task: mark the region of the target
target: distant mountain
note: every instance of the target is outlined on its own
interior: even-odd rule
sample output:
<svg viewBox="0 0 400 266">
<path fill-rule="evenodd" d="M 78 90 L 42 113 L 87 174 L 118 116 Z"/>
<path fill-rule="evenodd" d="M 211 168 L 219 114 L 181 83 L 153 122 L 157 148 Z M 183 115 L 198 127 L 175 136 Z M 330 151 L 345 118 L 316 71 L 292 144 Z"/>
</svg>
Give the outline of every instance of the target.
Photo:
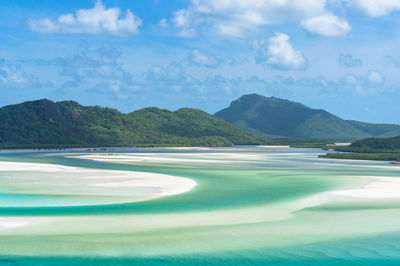
<svg viewBox="0 0 400 266">
<path fill-rule="evenodd" d="M 253 136 L 221 119 L 200 110 L 186 108 L 173 112 L 156 108 L 148 108 L 136 111 L 128 114 L 124 114 L 114 109 L 95 106 L 85 107 L 73 101 L 54 102 L 44 99 L 45 100 L 32 101 L 0 108 L 0 146 L 30 147 L 43 145 L 54 146 L 125 146 L 148 145 L 174 145 L 197 146 L 231 146 L 235 144 L 258 144 L 265 143 L 265 139 Z"/>
<path fill-rule="evenodd" d="M 382 138 L 386 138 L 390 137 L 399 136 L 400 134 L 400 127 L 399 125 L 387 124 L 376 124 L 360 122 L 359 121 L 347 120 L 352 126 L 364 132 L 365 132 L 371 136 Z"/>
<path fill-rule="evenodd" d="M 344 120 L 321 109 L 312 109 L 302 104 L 286 100 L 273 97 L 266 97 L 255 94 L 251 94 L 243 96 L 232 102 L 229 107 L 214 114 L 240 128 L 259 136 L 277 138 L 317 139 L 336 140 L 354 140 L 371 137 L 387 137 L 400 135 L 400 125 L 378 124 L 374 124 Z"/>
</svg>

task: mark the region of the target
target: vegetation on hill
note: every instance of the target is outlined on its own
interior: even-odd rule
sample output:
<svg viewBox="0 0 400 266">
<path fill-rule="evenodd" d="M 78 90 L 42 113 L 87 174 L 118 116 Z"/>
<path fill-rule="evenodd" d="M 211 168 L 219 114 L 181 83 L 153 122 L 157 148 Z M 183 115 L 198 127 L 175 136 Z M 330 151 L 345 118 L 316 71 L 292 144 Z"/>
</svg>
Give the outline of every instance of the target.
<svg viewBox="0 0 400 266">
<path fill-rule="evenodd" d="M 114 109 L 95 106 L 84 107 L 73 101 L 53 102 L 49 100 L 37 100 L 0 108 L 0 147 L 80 147 L 109 146 L 134 146 L 153 145 L 158 146 L 162 145 L 169 146 L 223 146 L 261 144 L 265 144 L 266 140 L 260 137 L 256 137 L 242 130 L 235 127 L 223 120 L 199 110 L 184 108 L 174 112 L 155 108 L 142 109 L 128 114 L 124 114 Z"/>
<path fill-rule="evenodd" d="M 386 138 L 369 138 L 357 141 L 353 143 L 348 147 L 353 148 L 364 148 L 376 150 L 378 149 L 383 150 L 396 150 L 396 149 L 400 150 L 400 136 L 396 136 L 398 137 Z"/>
<path fill-rule="evenodd" d="M 389 138 L 369 138 L 357 141 L 346 147 L 330 147 L 337 151 L 346 152 L 348 153 L 329 153 L 326 155 L 319 156 L 326 158 L 349 159 L 376 160 L 400 161 L 400 136 Z"/>
<path fill-rule="evenodd" d="M 320 155 L 319 157 L 323 158 L 342 159 L 364 160 L 369 160 L 390 161 L 400 161 L 400 153 L 329 153 L 325 155 Z"/>
<path fill-rule="evenodd" d="M 249 132 L 263 137 L 282 138 L 310 139 L 350 141 L 369 137 L 382 135 L 389 136 L 400 131 L 400 125 L 374 124 L 365 123 L 354 121 L 346 121 L 323 110 L 316 109 L 312 109 L 302 104 L 272 97 L 266 97 L 255 94 L 241 96 L 238 100 L 233 101 L 229 107 L 218 112 L 215 115 Z"/>
<path fill-rule="evenodd" d="M 347 120 L 347 122 L 351 124 L 354 127 L 364 132 L 369 134 L 369 135 L 381 138 L 391 137 L 398 136 L 400 135 L 400 127 L 399 125 L 387 124 L 375 124 L 360 122 L 359 121 Z"/>
</svg>

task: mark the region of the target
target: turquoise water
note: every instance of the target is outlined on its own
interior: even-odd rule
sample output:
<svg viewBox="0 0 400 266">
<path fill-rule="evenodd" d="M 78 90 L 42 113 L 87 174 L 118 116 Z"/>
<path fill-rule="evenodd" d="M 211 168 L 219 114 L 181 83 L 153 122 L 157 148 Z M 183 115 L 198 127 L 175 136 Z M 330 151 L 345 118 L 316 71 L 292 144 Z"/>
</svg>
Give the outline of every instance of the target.
<svg viewBox="0 0 400 266">
<path fill-rule="evenodd" d="M 23 170 L 0 170 L 0 264 L 48 264 L 61 265 L 84 264 L 191 265 L 254 265 L 259 264 L 282 265 L 398 265 L 400 261 L 400 211 L 400 197 L 386 197 L 382 192 L 375 198 L 343 196 L 334 192 L 360 189 L 382 178 L 392 178 L 378 184 L 378 190 L 382 186 L 395 187 L 400 174 L 400 167 L 384 162 L 331 160 L 317 158 L 323 151 L 316 149 L 302 149 L 251 147 L 208 149 L 114 149 L 102 152 L 113 156 L 103 156 L 101 162 L 81 156 L 100 154 L 97 152 L 80 151 L 46 152 L 0 152 L 0 161 L 34 163 L 76 167 L 105 175 L 111 171 L 155 173 L 187 178 L 197 182 L 197 186 L 186 193 L 141 200 L 140 195 L 152 191 L 135 188 L 131 190 L 135 197 L 122 195 L 128 188 L 114 188 L 92 189 L 85 172 Z M 14 219 L 18 222 L 28 220 L 34 223 L 1 229 L 1 221 L 8 223 Z"/>
</svg>

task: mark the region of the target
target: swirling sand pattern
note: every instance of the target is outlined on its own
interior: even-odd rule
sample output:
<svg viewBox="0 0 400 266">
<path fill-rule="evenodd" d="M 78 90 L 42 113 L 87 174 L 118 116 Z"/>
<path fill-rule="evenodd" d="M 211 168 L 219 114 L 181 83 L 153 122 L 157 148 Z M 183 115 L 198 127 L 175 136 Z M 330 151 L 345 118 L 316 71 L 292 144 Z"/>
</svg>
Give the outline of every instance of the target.
<svg viewBox="0 0 400 266">
<path fill-rule="evenodd" d="M 327 160 L 316 158 L 322 151 L 315 149 L 290 149 L 286 147 L 237 147 L 212 149 L 115 149 L 103 153 L 75 151 L 63 152 L 1 152 L 0 161 L 0 264 L 26 263 L 37 264 L 137 264 L 141 265 L 216 264 L 330 265 L 379 264 L 395 265 L 400 263 L 400 211 L 400 167 L 383 162 Z"/>
</svg>

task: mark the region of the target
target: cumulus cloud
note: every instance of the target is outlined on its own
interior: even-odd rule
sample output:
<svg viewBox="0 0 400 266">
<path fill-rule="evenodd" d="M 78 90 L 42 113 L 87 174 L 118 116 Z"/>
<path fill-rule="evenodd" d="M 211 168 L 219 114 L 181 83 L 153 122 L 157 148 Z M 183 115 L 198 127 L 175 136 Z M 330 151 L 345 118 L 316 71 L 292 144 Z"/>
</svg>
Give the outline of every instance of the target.
<svg viewBox="0 0 400 266">
<path fill-rule="evenodd" d="M 86 46 L 82 47 L 80 52 L 76 55 L 63 57 L 58 57 L 51 60 L 42 60 L 42 63 L 57 67 L 60 75 L 71 78 L 77 82 L 83 82 L 89 79 L 99 78 L 114 79 L 117 77 L 122 77 L 127 73 L 119 62 L 121 52 L 114 47 L 108 45 L 104 45 L 97 48 Z"/>
<path fill-rule="evenodd" d="M 215 68 L 219 66 L 221 62 L 221 61 L 213 56 L 204 54 L 199 51 L 200 50 L 194 49 L 189 57 L 189 63 L 192 65 L 199 66 L 203 66 L 211 68 Z"/>
<path fill-rule="evenodd" d="M 378 93 L 380 91 L 384 90 L 383 86 L 385 82 L 385 78 L 383 74 L 375 70 L 370 70 L 367 75 L 363 75 L 359 76 L 354 74 L 348 74 L 343 77 L 339 82 L 339 86 L 345 89 L 355 91 L 358 95 L 364 96 Z"/>
<path fill-rule="evenodd" d="M 92 9 L 79 9 L 73 14 L 70 13 L 61 15 L 55 20 L 49 18 L 37 19 L 31 19 L 28 21 L 28 25 L 31 30 L 42 33 L 87 33 L 91 34 L 104 33 L 104 32 L 120 36 L 122 35 L 137 34 L 142 23 L 141 19 L 136 16 L 128 9 L 123 16 L 120 9 L 116 7 L 112 8 L 106 8 L 103 4 L 101 0 L 98 0 Z"/>
<path fill-rule="evenodd" d="M 190 96 L 197 101 L 203 97 L 216 100 L 216 103 L 221 100 L 221 97 L 231 94 L 239 96 L 242 94 L 253 92 L 261 93 L 265 93 L 267 86 L 267 82 L 266 81 L 255 76 L 253 77 L 244 79 L 239 77 L 233 78 L 218 74 L 209 76 L 202 78 L 196 77 L 193 73 L 189 73 L 187 68 L 182 64 L 177 62 L 173 62 L 167 65 L 154 65 L 144 72 L 140 79 L 138 81 L 143 89 L 144 93 L 146 91 L 156 93 L 161 91 L 166 94 L 173 92 L 180 91 L 182 96 L 186 95 L 185 97 Z"/>
<path fill-rule="evenodd" d="M 178 34 L 178 36 L 188 38 L 195 37 L 197 34 L 197 32 L 193 26 L 191 21 L 193 15 L 188 11 L 184 9 L 174 12 L 174 17 L 172 18 L 172 22 L 176 27 L 180 28 L 180 30 Z"/>
<path fill-rule="evenodd" d="M 172 20 L 177 27 L 189 27 L 190 25 L 190 18 L 191 14 L 186 10 L 185 9 L 181 9 L 181 10 L 174 12 L 174 16 Z"/>
<path fill-rule="evenodd" d="M 398 0 L 347 0 L 347 1 L 350 5 L 359 9 L 363 11 L 368 15 L 372 17 L 377 17 L 387 15 L 394 11 L 399 10 L 400 10 L 400 1 Z"/>
<path fill-rule="evenodd" d="M 242 36 L 247 30 L 251 30 L 260 26 L 285 22 L 299 20 L 324 14 L 326 12 L 325 7 L 325 0 L 284 0 L 249 0 L 245 1 L 239 0 L 191 0 L 191 5 L 187 8 L 175 12 L 172 22 L 176 27 L 188 30 L 192 30 L 199 26 L 206 25 L 211 26 L 214 32 L 221 35 L 236 37 Z"/>
<path fill-rule="evenodd" d="M 50 84 L 42 84 L 37 77 L 34 76 L 23 71 L 22 65 L 17 62 L 10 61 L 0 57 L 0 85 L 1 85 L 7 88 L 29 88 L 33 87 L 38 88 L 46 85 L 50 87 Z"/>
<path fill-rule="evenodd" d="M 219 35 L 235 37 L 244 37 L 247 33 L 258 29 L 263 26 L 282 23 L 299 21 L 302 27 L 306 30 L 314 34 L 318 34 L 323 36 L 332 37 L 344 35 L 352 30 L 351 26 L 347 20 L 332 13 L 343 8 L 349 8 L 361 10 L 365 14 L 371 17 L 376 17 L 388 15 L 393 12 L 400 10 L 400 0 L 245 0 L 190 0 L 189 7 L 174 12 L 173 17 L 170 22 L 179 29 L 179 35 L 183 37 L 194 37 L 201 31 L 209 31 Z"/>
<path fill-rule="evenodd" d="M 268 44 L 265 44 L 260 47 L 256 56 L 256 64 L 265 63 L 269 65 L 274 68 L 282 70 L 298 70 L 306 68 L 306 59 L 300 51 L 294 49 L 290 42 L 290 38 L 288 35 L 281 33 L 277 33 L 272 37 L 270 38 Z"/>
<path fill-rule="evenodd" d="M 184 67 L 180 64 L 175 62 L 165 66 L 154 65 L 149 68 L 149 70 L 144 74 L 148 81 L 159 82 L 169 86 L 174 85 L 182 85 L 192 78 L 186 72 Z"/>
<path fill-rule="evenodd" d="M 14 64 L 7 63 L 5 59 L 0 59 L 0 82 L 4 84 L 21 84 L 27 81 L 26 80 L 26 79 L 21 71 L 19 66 Z"/>
<path fill-rule="evenodd" d="M 346 74 L 337 80 L 333 80 L 323 76 L 307 77 L 303 77 L 297 78 L 280 75 L 276 75 L 275 79 L 269 80 L 266 86 L 273 95 L 289 96 L 293 94 L 315 96 L 318 100 L 322 96 L 328 96 L 333 98 L 337 97 L 352 98 L 350 97 L 360 96 L 364 97 L 374 95 L 381 95 L 383 91 L 388 92 L 393 89 L 385 85 L 385 78 L 383 74 L 375 70 L 370 70 L 369 72 L 363 75 L 357 75 L 353 73 Z"/>
<path fill-rule="evenodd" d="M 59 92 L 64 94 L 76 90 L 84 90 L 92 93 L 108 95 L 119 98 L 124 98 L 127 92 L 131 90 L 133 86 L 134 77 L 120 62 L 121 52 L 115 48 L 109 45 L 105 45 L 98 47 L 82 46 L 80 51 L 76 54 L 71 56 L 59 57 L 48 60 L 38 60 L 37 64 L 50 67 L 56 70 L 59 76 L 59 80 L 62 84 L 59 87 Z"/>
<path fill-rule="evenodd" d="M 337 60 L 339 64 L 345 67 L 349 68 L 354 67 L 358 67 L 363 65 L 363 63 L 361 59 L 357 58 L 352 55 L 348 54 L 340 54 Z"/>
<path fill-rule="evenodd" d="M 302 27 L 306 30 L 311 33 L 317 34 L 329 37 L 334 37 L 346 34 L 351 31 L 351 27 L 347 21 L 343 19 L 341 19 L 336 16 L 332 14 L 325 14 L 323 15 L 306 19 L 301 22 Z"/>
<path fill-rule="evenodd" d="M 140 76 L 136 82 L 145 90 L 151 91 L 154 93 L 159 93 L 161 90 L 163 93 L 167 93 L 184 91 L 194 96 L 197 92 L 198 94 L 201 90 L 201 81 L 188 73 L 184 65 L 178 62 L 171 62 L 170 64 L 162 66 L 163 65 L 154 65 L 152 66 Z"/>
</svg>

